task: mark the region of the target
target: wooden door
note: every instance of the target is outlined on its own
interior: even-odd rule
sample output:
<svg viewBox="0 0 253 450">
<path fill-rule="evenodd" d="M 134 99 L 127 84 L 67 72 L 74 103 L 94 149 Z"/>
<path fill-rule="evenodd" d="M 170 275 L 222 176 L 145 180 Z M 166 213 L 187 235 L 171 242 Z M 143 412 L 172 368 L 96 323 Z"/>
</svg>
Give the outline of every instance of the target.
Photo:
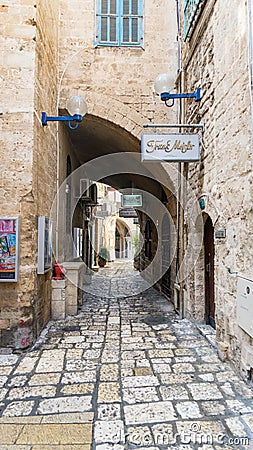
<svg viewBox="0 0 253 450">
<path fill-rule="evenodd" d="M 215 307 L 214 284 L 214 230 L 211 218 L 209 216 L 205 222 L 204 231 L 204 242 L 205 264 L 205 318 L 206 324 L 210 324 L 215 329 Z"/>
</svg>

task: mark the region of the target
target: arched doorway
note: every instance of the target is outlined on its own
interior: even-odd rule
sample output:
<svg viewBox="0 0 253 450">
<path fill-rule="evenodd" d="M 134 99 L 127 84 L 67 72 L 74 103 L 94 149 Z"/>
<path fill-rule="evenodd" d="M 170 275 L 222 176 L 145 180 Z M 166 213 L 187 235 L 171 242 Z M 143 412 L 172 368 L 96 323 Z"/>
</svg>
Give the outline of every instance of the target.
<svg viewBox="0 0 253 450">
<path fill-rule="evenodd" d="M 206 324 L 208 324 L 215 328 L 215 306 L 214 283 L 214 229 L 211 218 L 208 216 L 205 223 L 204 228 L 204 252 L 205 274 L 205 318 Z"/>
</svg>

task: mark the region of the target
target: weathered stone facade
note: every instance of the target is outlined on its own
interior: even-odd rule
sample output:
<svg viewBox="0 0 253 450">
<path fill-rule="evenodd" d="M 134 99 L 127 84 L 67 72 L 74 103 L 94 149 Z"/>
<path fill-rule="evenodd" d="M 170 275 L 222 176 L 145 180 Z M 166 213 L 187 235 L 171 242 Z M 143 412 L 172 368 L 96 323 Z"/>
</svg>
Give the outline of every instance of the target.
<svg viewBox="0 0 253 450">
<path fill-rule="evenodd" d="M 20 338 L 24 330 L 31 344 L 50 317 L 51 281 L 51 271 L 43 275 L 37 275 L 37 245 L 38 215 L 48 216 L 57 190 L 66 176 L 66 160 L 69 155 L 73 171 L 82 161 L 82 155 L 87 153 L 90 146 L 81 142 L 74 148 L 65 125 L 53 123 L 43 129 L 40 119 L 42 110 L 49 115 L 56 115 L 65 108 L 66 99 L 73 94 L 83 95 L 88 101 L 88 122 L 93 128 L 100 124 L 99 131 L 101 138 L 108 141 L 113 129 L 121 140 L 120 151 L 139 150 L 139 141 L 143 124 L 152 120 L 163 121 L 176 121 L 176 111 L 165 111 L 152 90 L 153 81 L 158 73 L 171 69 L 176 73 L 177 64 L 174 4 L 171 0 L 170 17 L 166 2 L 161 5 L 150 0 L 145 1 L 144 18 L 144 44 L 141 48 L 94 47 L 95 28 L 95 2 L 91 0 L 85 2 L 61 0 L 42 1 L 20 0 L 8 0 L 0 6 L 0 19 L 3 32 L 2 36 L 1 85 L 2 98 L 1 113 L 1 168 L 1 217 L 20 217 L 20 277 L 18 283 L 0 283 L 0 345 L 9 345 L 20 348 Z M 66 225 L 66 203 L 60 204 L 59 230 Z M 72 244 L 70 239 L 66 244 L 65 254 L 56 255 L 61 260 L 71 258 Z M 80 224 L 81 216 L 77 213 L 76 224 Z"/>
<path fill-rule="evenodd" d="M 229 5 L 224 2 L 216 2 L 209 0 L 206 4 L 192 37 L 184 46 L 183 68 L 185 73 L 185 90 L 191 92 L 198 86 L 201 87 L 202 98 L 200 104 L 188 101 L 186 108 L 186 121 L 197 124 L 203 118 L 205 122 L 205 130 L 202 137 L 201 162 L 189 166 L 189 179 L 198 199 L 204 198 L 203 222 L 210 216 L 215 231 L 225 230 L 226 238 L 214 238 L 215 254 L 214 264 L 215 312 L 217 341 L 221 356 L 231 358 L 238 366 L 245 367 L 245 362 L 241 361 L 241 353 L 245 345 L 252 345 L 252 339 L 237 325 L 236 310 L 237 273 L 249 273 L 252 279 L 252 262 L 253 254 L 250 239 L 253 229 L 252 202 L 252 149 L 249 65 L 248 16 L 247 3 L 243 0 L 233 0 Z M 200 257 L 190 278 L 186 283 L 187 295 L 186 304 L 188 316 L 198 321 L 204 320 L 205 312 L 205 264 L 203 247 Z"/>
</svg>

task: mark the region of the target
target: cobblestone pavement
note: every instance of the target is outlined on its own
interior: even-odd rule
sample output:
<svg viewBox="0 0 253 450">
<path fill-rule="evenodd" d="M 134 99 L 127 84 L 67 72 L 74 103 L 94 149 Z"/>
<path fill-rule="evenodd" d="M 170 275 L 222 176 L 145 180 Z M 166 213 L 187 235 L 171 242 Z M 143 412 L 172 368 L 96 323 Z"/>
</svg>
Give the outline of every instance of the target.
<svg viewBox="0 0 253 450">
<path fill-rule="evenodd" d="M 113 263 L 107 263 L 105 267 L 99 270 L 99 272 L 90 277 L 91 283 L 84 285 L 84 289 L 87 294 L 92 294 L 96 296 L 101 296 L 109 298 L 121 298 L 123 297 L 137 295 L 150 287 L 150 284 L 141 277 L 138 271 L 133 270 L 133 261 L 124 259 L 122 260 L 117 260 Z"/>
<path fill-rule="evenodd" d="M 182 450 L 201 449 L 253 449 L 253 443 L 253 392 L 235 373 L 229 364 L 220 362 L 215 350 L 201 333 L 189 320 L 179 320 L 169 303 L 152 288 L 140 295 L 129 297 L 96 297 L 88 293 L 79 316 L 64 321 L 52 322 L 35 347 L 24 355 L 0 354 L 0 405 L 1 409 L 0 428 L 0 450 L 43 450 L 47 449 L 86 450 L 92 448 L 98 450 L 112 450 L 135 449 L 141 450 L 176 449 Z"/>
</svg>

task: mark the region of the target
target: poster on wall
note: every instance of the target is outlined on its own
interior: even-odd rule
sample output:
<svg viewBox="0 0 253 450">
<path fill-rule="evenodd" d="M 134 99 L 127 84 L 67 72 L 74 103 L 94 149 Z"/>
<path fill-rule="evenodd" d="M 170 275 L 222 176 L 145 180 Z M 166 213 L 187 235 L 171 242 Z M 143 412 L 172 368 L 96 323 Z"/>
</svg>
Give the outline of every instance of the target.
<svg viewBox="0 0 253 450">
<path fill-rule="evenodd" d="M 0 282 L 18 282 L 18 225 L 19 218 L 0 218 Z"/>
<path fill-rule="evenodd" d="M 43 274 L 52 268 L 52 224 L 51 220 L 47 217 L 43 216 L 39 216 L 38 221 L 38 261 L 37 274 Z"/>
</svg>

